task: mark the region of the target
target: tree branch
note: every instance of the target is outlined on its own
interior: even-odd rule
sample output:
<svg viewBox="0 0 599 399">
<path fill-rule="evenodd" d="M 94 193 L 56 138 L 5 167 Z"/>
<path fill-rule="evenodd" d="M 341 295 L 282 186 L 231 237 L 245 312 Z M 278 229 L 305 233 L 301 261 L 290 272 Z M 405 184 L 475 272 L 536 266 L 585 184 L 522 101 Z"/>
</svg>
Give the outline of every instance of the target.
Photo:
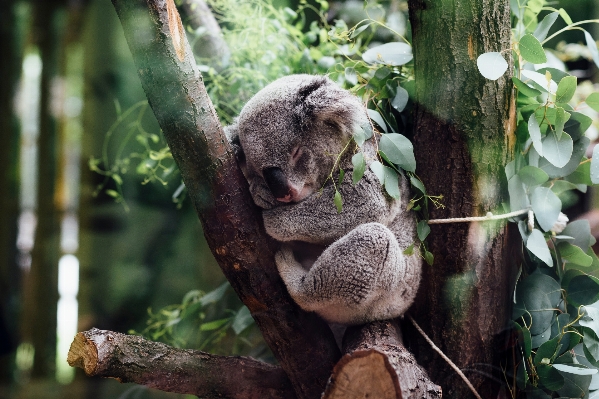
<svg viewBox="0 0 599 399">
<path fill-rule="evenodd" d="M 383 399 L 417 399 L 441 399 L 441 388 L 430 381 L 426 373 L 417 363 L 413 355 L 403 346 L 399 327 L 395 321 L 379 321 L 360 326 L 353 326 L 348 328 L 344 337 L 343 350 L 345 354 L 335 367 L 323 399 L 354 399 L 368 397 Z"/>
<path fill-rule="evenodd" d="M 240 298 L 250 310 L 266 341 L 290 379 L 297 396 L 301 398 L 314 398 L 319 397 L 340 354 L 328 326 L 316 316 L 302 311 L 289 297 L 279 276 L 274 261 L 274 253 L 278 246 L 264 231 L 259 210 L 252 202 L 246 182 L 239 168 L 208 96 L 183 31 L 181 23 L 172 0 L 112 0 L 121 22 L 145 92 L 188 189 L 190 197 L 202 222 L 207 241 L 222 270 Z"/>
<path fill-rule="evenodd" d="M 69 365 L 82 368 L 88 376 L 95 376 L 116 378 L 121 382 L 132 382 L 165 391 L 193 395 L 204 398 L 275 399 L 296 398 L 290 382 L 282 369 L 250 358 L 219 356 L 209 354 L 204 352 L 174 348 L 161 343 L 149 341 L 139 336 L 133 336 L 94 328 L 77 334 L 69 350 L 68 359 Z"/>
</svg>

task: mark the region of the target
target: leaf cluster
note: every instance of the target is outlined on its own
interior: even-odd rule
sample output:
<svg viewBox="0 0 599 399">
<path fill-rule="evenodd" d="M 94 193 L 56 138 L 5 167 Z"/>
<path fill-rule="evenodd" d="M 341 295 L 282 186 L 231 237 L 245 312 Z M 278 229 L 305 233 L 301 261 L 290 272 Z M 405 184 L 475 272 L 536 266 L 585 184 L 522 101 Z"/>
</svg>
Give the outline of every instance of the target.
<svg viewBox="0 0 599 399">
<path fill-rule="evenodd" d="M 599 261 L 592 248 L 596 241 L 591 234 L 588 221 L 582 220 L 569 223 L 562 211 L 563 196 L 574 189 L 585 193 L 588 186 L 599 183 L 599 158 L 587 159 L 585 155 L 590 140 L 584 135 L 593 120 L 582 111 L 589 108 L 598 111 L 599 92 L 587 97 L 585 102 L 577 101 L 577 78 L 563 70 L 548 65 L 548 51 L 542 45 L 564 30 L 579 29 L 578 25 L 591 21 L 573 23 L 565 10 L 548 7 L 544 0 L 512 0 L 513 30 L 512 50 L 515 66 L 512 80 L 517 96 L 517 118 L 515 156 L 504 168 L 508 182 L 509 203 L 504 205 L 512 211 L 530 209 L 525 217 L 512 220 L 518 224 L 523 244 L 524 262 L 514 295 L 513 328 L 518 345 L 514 346 L 512 370 L 505 371 L 513 398 L 519 395 L 532 398 L 573 397 L 593 397 L 599 394 Z M 493 80 L 502 76 L 508 68 L 501 51 L 482 54 L 476 62 L 482 75 Z M 588 49 L 599 66 L 599 59 L 595 42 L 588 32 L 584 31 Z M 548 36 L 555 21 L 561 17 L 568 26 Z M 543 10 L 546 16 L 539 20 L 539 15 Z"/>
</svg>

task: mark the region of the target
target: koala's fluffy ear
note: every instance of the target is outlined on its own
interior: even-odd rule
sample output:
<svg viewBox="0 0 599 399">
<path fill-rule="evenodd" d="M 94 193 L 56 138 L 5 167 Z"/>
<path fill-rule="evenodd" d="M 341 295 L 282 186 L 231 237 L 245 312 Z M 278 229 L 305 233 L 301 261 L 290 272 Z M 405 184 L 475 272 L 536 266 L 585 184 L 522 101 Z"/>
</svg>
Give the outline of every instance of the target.
<svg viewBox="0 0 599 399">
<path fill-rule="evenodd" d="M 316 119 L 325 124 L 332 124 L 339 127 L 347 134 L 352 134 L 356 127 L 361 126 L 370 126 L 366 112 L 364 107 L 359 99 L 347 91 L 342 89 L 329 79 L 325 77 L 317 77 L 298 91 L 298 98 L 302 112 L 301 119 L 308 121 Z"/>
<path fill-rule="evenodd" d="M 236 118 L 232 124 L 224 127 L 224 132 L 228 140 L 231 145 L 236 156 L 239 162 L 245 162 L 245 155 L 242 148 L 240 143 L 238 125 Z"/>
</svg>

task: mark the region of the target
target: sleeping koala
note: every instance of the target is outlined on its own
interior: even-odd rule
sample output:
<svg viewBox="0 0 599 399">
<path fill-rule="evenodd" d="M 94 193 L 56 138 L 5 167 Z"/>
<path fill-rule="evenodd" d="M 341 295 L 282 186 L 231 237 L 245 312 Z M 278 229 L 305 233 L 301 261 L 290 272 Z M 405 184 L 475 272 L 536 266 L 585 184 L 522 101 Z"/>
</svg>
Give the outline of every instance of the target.
<svg viewBox="0 0 599 399">
<path fill-rule="evenodd" d="M 377 177 L 368 167 L 363 178 L 354 186 L 351 181 L 353 152 L 352 133 L 359 127 L 371 129 L 365 109 L 357 98 L 325 77 L 306 75 L 292 75 L 273 82 L 258 93 L 245 105 L 235 123 L 224 130 L 235 148 L 240 165 L 249 184 L 253 201 L 262 209 L 266 232 L 282 244 L 275 258 L 278 270 L 290 294 L 299 306 L 308 311 L 314 311 L 329 322 L 349 325 L 393 318 L 404 314 L 415 297 L 421 274 L 421 260 L 417 254 L 407 256 L 402 252 L 416 240 L 415 219 L 399 202 L 386 195 Z M 334 178 L 337 183 L 339 174 L 335 163 L 340 153 L 339 166 L 347 172 L 341 184 L 337 186 L 344 200 L 343 211 L 338 213 L 333 200 L 335 188 L 328 176 L 335 169 Z M 371 138 L 362 148 L 368 164 L 375 160 L 377 143 Z M 409 197 L 407 182 L 403 179 L 400 185 L 404 199 Z"/>
</svg>

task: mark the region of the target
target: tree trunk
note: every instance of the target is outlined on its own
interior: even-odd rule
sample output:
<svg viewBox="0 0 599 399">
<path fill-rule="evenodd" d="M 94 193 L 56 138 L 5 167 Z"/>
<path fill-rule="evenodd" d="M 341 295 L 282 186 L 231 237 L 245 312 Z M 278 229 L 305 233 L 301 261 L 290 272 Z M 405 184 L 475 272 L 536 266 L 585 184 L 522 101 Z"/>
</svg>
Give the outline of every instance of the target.
<svg viewBox="0 0 599 399">
<path fill-rule="evenodd" d="M 19 143 L 20 138 L 18 124 L 14 109 L 14 98 L 20 72 L 22 58 L 20 30 L 17 21 L 14 8 L 16 3 L 11 0 L 2 0 L 0 4 L 0 55 L 0 69 L 2 73 L 0 77 L 0 128 L 3 144 L 0 150 L 0 184 L 2 191 L 0 198 L 0 340 L 0 381 L 8 381 L 12 380 L 13 366 L 8 354 L 14 351 L 17 343 L 18 320 L 16 303 L 19 292 L 19 268 L 17 262 L 17 220 L 19 212 L 18 179 Z"/>
<path fill-rule="evenodd" d="M 288 376 L 299 398 L 317 398 L 323 392 L 330 373 L 340 354 L 328 326 L 315 315 L 304 312 L 289 297 L 279 276 L 274 261 L 275 242 L 265 234 L 258 208 L 253 205 L 245 179 L 240 171 L 203 84 L 177 13 L 172 0 L 113 0 L 139 73 L 147 97 L 180 170 L 192 201 L 204 226 L 204 233 L 216 259 L 241 300 L 246 304 L 270 347 Z"/>
<path fill-rule="evenodd" d="M 58 291 L 59 215 L 55 204 L 57 157 L 58 151 L 56 125 L 56 121 L 51 109 L 52 81 L 57 72 L 58 38 L 56 23 L 58 5 L 53 1 L 41 1 L 35 4 L 34 15 L 35 42 L 39 48 L 42 64 L 40 99 L 40 129 L 38 138 L 37 207 L 37 223 L 32 254 L 31 268 L 24 278 L 23 323 L 23 340 L 33 344 L 35 350 L 32 377 L 43 377 L 54 376 L 56 357 L 56 326 Z"/>
<path fill-rule="evenodd" d="M 508 50 L 510 46 L 510 13 L 508 1 L 470 0 L 409 0 L 413 39 L 416 90 L 415 133 L 415 151 L 419 173 L 430 195 L 443 195 L 444 209 L 431 209 L 430 219 L 455 217 L 484 216 L 487 212 L 500 213 L 506 185 L 503 166 L 510 157 L 514 139 L 515 115 L 511 84 L 506 75 L 496 81 L 488 81 L 479 74 L 476 64 L 477 57 L 484 52 Z M 496 398 L 502 382 L 501 364 L 504 333 L 510 313 L 510 301 L 515 281 L 515 262 L 510 262 L 508 239 L 505 223 L 482 222 L 439 225 L 432 226 L 427 245 L 435 257 L 434 264 L 424 269 L 423 280 L 413 310 L 414 317 L 446 355 L 461 368 L 484 398 Z M 473 394 L 449 367 L 414 331 L 410 329 L 410 344 L 434 381 L 442 386 L 445 398 L 470 398 Z M 510 63 L 511 50 L 504 53 Z"/>
</svg>

